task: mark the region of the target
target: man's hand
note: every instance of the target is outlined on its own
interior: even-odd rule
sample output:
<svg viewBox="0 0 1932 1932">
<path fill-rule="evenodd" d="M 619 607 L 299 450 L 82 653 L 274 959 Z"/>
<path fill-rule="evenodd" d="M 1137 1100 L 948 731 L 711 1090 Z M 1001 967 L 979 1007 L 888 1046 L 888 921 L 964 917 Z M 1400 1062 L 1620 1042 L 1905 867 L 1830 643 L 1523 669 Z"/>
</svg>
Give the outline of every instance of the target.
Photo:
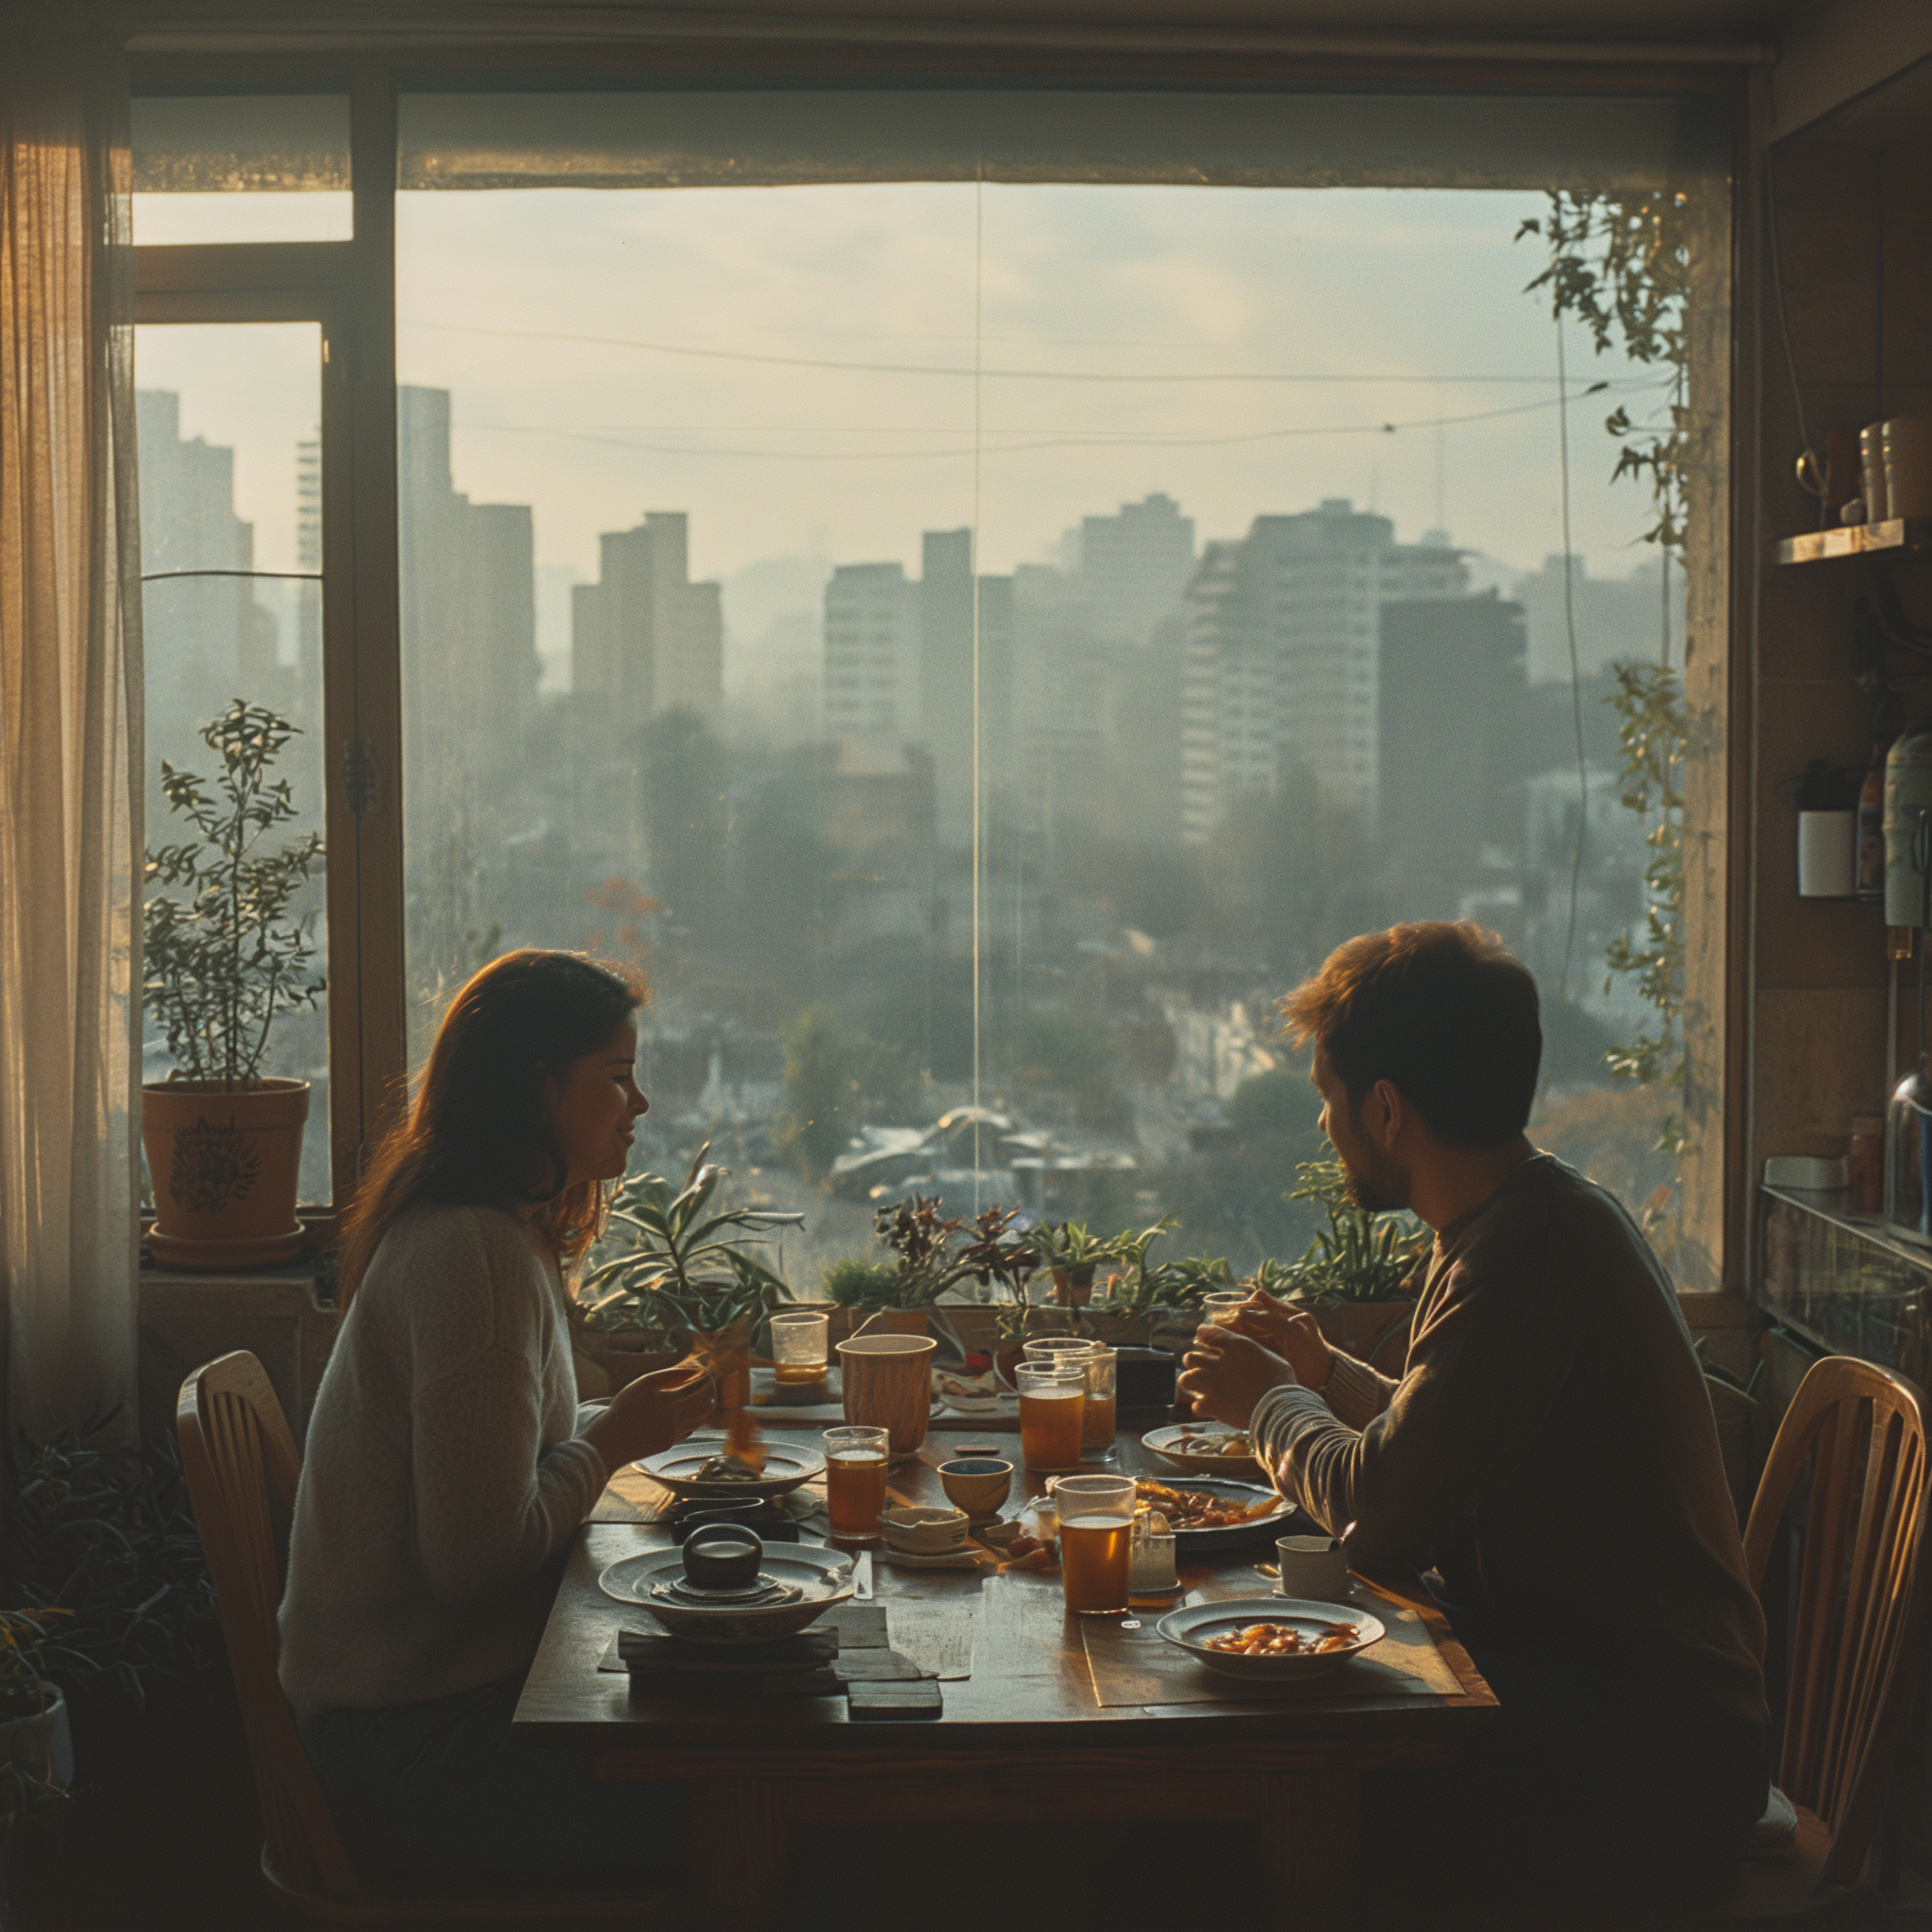
<svg viewBox="0 0 1932 1932">
<path fill-rule="evenodd" d="M 1231 1325 L 1287 1360 L 1300 1384 L 1319 1392 L 1326 1387 L 1335 1353 L 1322 1336 L 1313 1314 L 1297 1311 L 1256 1287 L 1237 1310 Z"/>
<path fill-rule="evenodd" d="M 1295 1385 L 1298 1378 L 1290 1363 L 1255 1341 L 1211 1323 L 1197 1330 L 1194 1346 L 1184 1357 L 1184 1372 L 1178 1379 L 1178 1391 L 1192 1401 L 1194 1412 L 1244 1430 L 1260 1397 L 1272 1388 Z"/>
<path fill-rule="evenodd" d="M 688 1361 L 641 1375 L 617 1391 L 603 1413 L 585 1429 L 584 1439 L 596 1448 L 609 1474 L 626 1464 L 672 1446 L 702 1424 L 712 1410 L 715 1388 L 702 1364 Z"/>
</svg>

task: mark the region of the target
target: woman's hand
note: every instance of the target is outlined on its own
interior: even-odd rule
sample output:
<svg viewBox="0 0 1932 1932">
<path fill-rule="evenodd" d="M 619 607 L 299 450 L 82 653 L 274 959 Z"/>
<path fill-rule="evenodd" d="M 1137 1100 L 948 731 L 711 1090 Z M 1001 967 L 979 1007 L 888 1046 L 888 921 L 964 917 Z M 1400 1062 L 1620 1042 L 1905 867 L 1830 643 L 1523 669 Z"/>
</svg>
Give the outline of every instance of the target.
<svg viewBox="0 0 1932 1932">
<path fill-rule="evenodd" d="M 1287 1360 L 1300 1384 L 1318 1392 L 1325 1388 L 1332 1365 L 1333 1351 L 1322 1336 L 1313 1314 L 1294 1310 L 1257 1287 L 1236 1311 L 1231 1326 Z"/>
<path fill-rule="evenodd" d="M 596 1448 L 608 1472 L 674 1445 L 701 1424 L 712 1410 L 716 1388 L 701 1363 L 687 1361 L 637 1377 L 613 1395 L 607 1408 L 585 1430 L 583 1439 Z"/>
</svg>

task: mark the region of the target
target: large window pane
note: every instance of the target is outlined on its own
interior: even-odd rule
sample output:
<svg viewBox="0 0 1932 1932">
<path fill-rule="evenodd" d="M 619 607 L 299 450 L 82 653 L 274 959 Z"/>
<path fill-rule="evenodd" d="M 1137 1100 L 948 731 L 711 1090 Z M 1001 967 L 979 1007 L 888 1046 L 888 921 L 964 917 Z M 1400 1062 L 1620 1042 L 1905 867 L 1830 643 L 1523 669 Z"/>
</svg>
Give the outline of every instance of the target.
<svg viewBox="0 0 1932 1932">
<path fill-rule="evenodd" d="M 1344 937 L 1400 918 L 1474 916 L 1500 928 L 1539 974 L 1549 1038 L 1537 1135 L 1641 1206 L 1671 1206 L 1674 1162 L 1657 1151 L 1682 1089 L 1618 1081 L 1607 1059 L 1657 1017 L 1605 949 L 1643 930 L 1648 822 L 1621 804 L 1614 663 L 1684 663 L 1684 559 L 1644 541 L 1657 512 L 1641 483 L 1614 481 L 1613 410 L 1643 429 L 1692 406 L 1680 364 L 1604 350 L 1524 286 L 1544 265 L 1548 188 L 1650 195 L 1666 158 L 1631 158 L 1674 110 L 1581 105 L 1568 160 L 1547 102 L 1507 141 L 1430 103 L 1372 186 L 1315 186 L 1307 139 L 1224 140 L 1196 183 L 1131 116 L 1077 169 L 1017 109 L 993 164 L 974 156 L 941 101 L 921 162 L 918 118 L 859 106 L 826 158 L 730 141 L 732 99 L 670 106 L 591 103 L 580 150 L 554 102 L 481 126 L 475 103 L 407 104 L 399 225 L 409 972 L 417 1049 L 459 976 L 508 944 L 595 945 L 644 963 L 658 990 L 645 1030 L 651 1158 L 670 1164 L 708 1136 L 758 1190 L 810 1216 L 786 1250 L 793 1281 L 869 1243 L 871 1188 L 942 1190 L 955 1209 L 1003 1198 L 1113 1226 L 1179 1210 L 1178 1249 L 1254 1262 L 1302 1251 L 1312 1211 L 1283 1194 L 1317 1145 L 1312 1097 L 1275 1035 L 1272 1003 Z M 883 1158 L 843 1195 L 816 1185 L 856 1136 Z M 947 1110 L 977 1102 L 1006 1120 L 911 1143 Z M 831 126 L 824 105 L 788 96 L 781 120 Z"/>
<path fill-rule="evenodd" d="M 296 816 L 266 835 L 270 843 L 322 830 L 324 814 L 320 444 L 321 335 L 314 324 L 149 325 L 138 329 L 136 357 L 146 701 L 146 829 L 151 849 L 195 836 L 167 806 L 159 787 L 162 760 L 212 781 L 219 768 L 199 731 L 238 698 L 279 713 L 298 728 L 271 774 L 289 781 Z M 263 1072 L 312 1083 L 299 1181 L 302 1203 L 331 1202 L 326 998 L 322 1005 L 282 1014 L 271 1026 Z M 320 868 L 296 900 L 294 912 L 312 935 L 317 971 L 327 958 L 324 887 Z M 150 1023 L 144 1042 L 144 1078 L 162 1079 L 173 1067 L 158 1027 Z"/>
</svg>

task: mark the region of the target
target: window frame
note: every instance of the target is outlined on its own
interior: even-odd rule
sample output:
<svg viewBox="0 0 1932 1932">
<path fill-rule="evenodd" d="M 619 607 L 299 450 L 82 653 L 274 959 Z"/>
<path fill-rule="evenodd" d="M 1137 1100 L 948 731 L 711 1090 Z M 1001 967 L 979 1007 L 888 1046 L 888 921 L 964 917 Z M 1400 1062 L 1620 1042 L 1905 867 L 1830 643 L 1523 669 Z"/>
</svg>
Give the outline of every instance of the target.
<svg viewBox="0 0 1932 1932">
<path fill-rule="evenodd" d="M 408 1080 L 404 942 L 400 609 L 395 356 L 396 100 L 401 92 L 523 89 L 605 91 L 668 86 L 1156 86 L 1433 93 L 1658 94 L 1724 105 L 1732 126 L 1725 301 L 1709 307 L 1695 352 L 1706 378 L 1724 384 L 1712 433 L 1719 474 L 1708 556 L 1690 574 L 1684 701 L 1697 725 L 1687 774 L 1686 905 L 1689 923 L 1685 1017 L 1695 1147 L 1684 1169 L 1686 1248 L 1706 1257 L 1684 1290 L 1741 1286 L 1749 1270 L 1746 882 L 1751 702 L 1747 658 L 1755 441 L 1748 408 L 1760 353 L 1744 298 L 1756 197 L 1751 49 L 1688 50 L 1681 59 L 1474 53 L 1435 58 L 1310 54 L 1259 34 L 1241 51 L 1181 25 L 1151 35 L 1127 25 L 1072 30 L 1057 44 L 1004 25 L 851 39 L 775 20 L 732 40 L 707 37 L 702 24 L 625 43 L 554 42 L 305 55 L 130 53 L 135 93 L 348 92 L 354 232 L 351 242 L 135 247 L 137 321 L 320 320 L 324 328 L 324 621 L 333 1205 L 305 1217 L 325 1247 L 369 1153 L 402 1109 Z M 351 782 L 374 778 L 372 795 L 352 801 Z"/>
</svg>

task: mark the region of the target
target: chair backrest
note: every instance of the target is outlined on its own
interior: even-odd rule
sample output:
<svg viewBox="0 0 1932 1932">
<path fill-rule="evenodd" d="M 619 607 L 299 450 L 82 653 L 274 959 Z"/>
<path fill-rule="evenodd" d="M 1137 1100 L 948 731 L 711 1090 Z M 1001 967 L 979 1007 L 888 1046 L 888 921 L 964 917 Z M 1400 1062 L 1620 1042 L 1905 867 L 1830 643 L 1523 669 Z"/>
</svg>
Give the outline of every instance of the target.
<svg viewBox="0 0 1932 1932">
<path fill-rule="evenodd" d="M 1765 1571 L 1793 1493 L 1808 1464 L 1810 1476 L 1797 1601 L 1791 1607 L 1791 1662 L 1777 1783 L 1790 1798 L 1814 1811 L 1832 1836 L 1821 1883 L 1844 1886 L 1858 1881 L 1878 1823 L 1886 1782 L 1903 1741 L 1915 1684 L 1931 1566 L 1925 1557 L 1928 1507 L 1924 1398 L 1913 1383 L 1855 1358 L 1827 1357 L 1808 1371 L 1778 1429 L 1751 1511 L 1744 1542 L 1751 1579 L 1761 1595 Z"/>
<path fill-rule="evenodd" d="M 242 1350 L 206 1364 L 184 1380 L 177 1404 L 177 1426 L 186 1485 L 214 1587 L 264 1821 L 265 1859 L 279 1881 L 306 1891 L 347 1894 L 361 1888 L 308 1760 L 293 1715 L 276 1676 L 280 1581 L 276 1532 L 286 1530 L 302 1465 L 281 1407 L 260 1361 Z"/>
</svg>

